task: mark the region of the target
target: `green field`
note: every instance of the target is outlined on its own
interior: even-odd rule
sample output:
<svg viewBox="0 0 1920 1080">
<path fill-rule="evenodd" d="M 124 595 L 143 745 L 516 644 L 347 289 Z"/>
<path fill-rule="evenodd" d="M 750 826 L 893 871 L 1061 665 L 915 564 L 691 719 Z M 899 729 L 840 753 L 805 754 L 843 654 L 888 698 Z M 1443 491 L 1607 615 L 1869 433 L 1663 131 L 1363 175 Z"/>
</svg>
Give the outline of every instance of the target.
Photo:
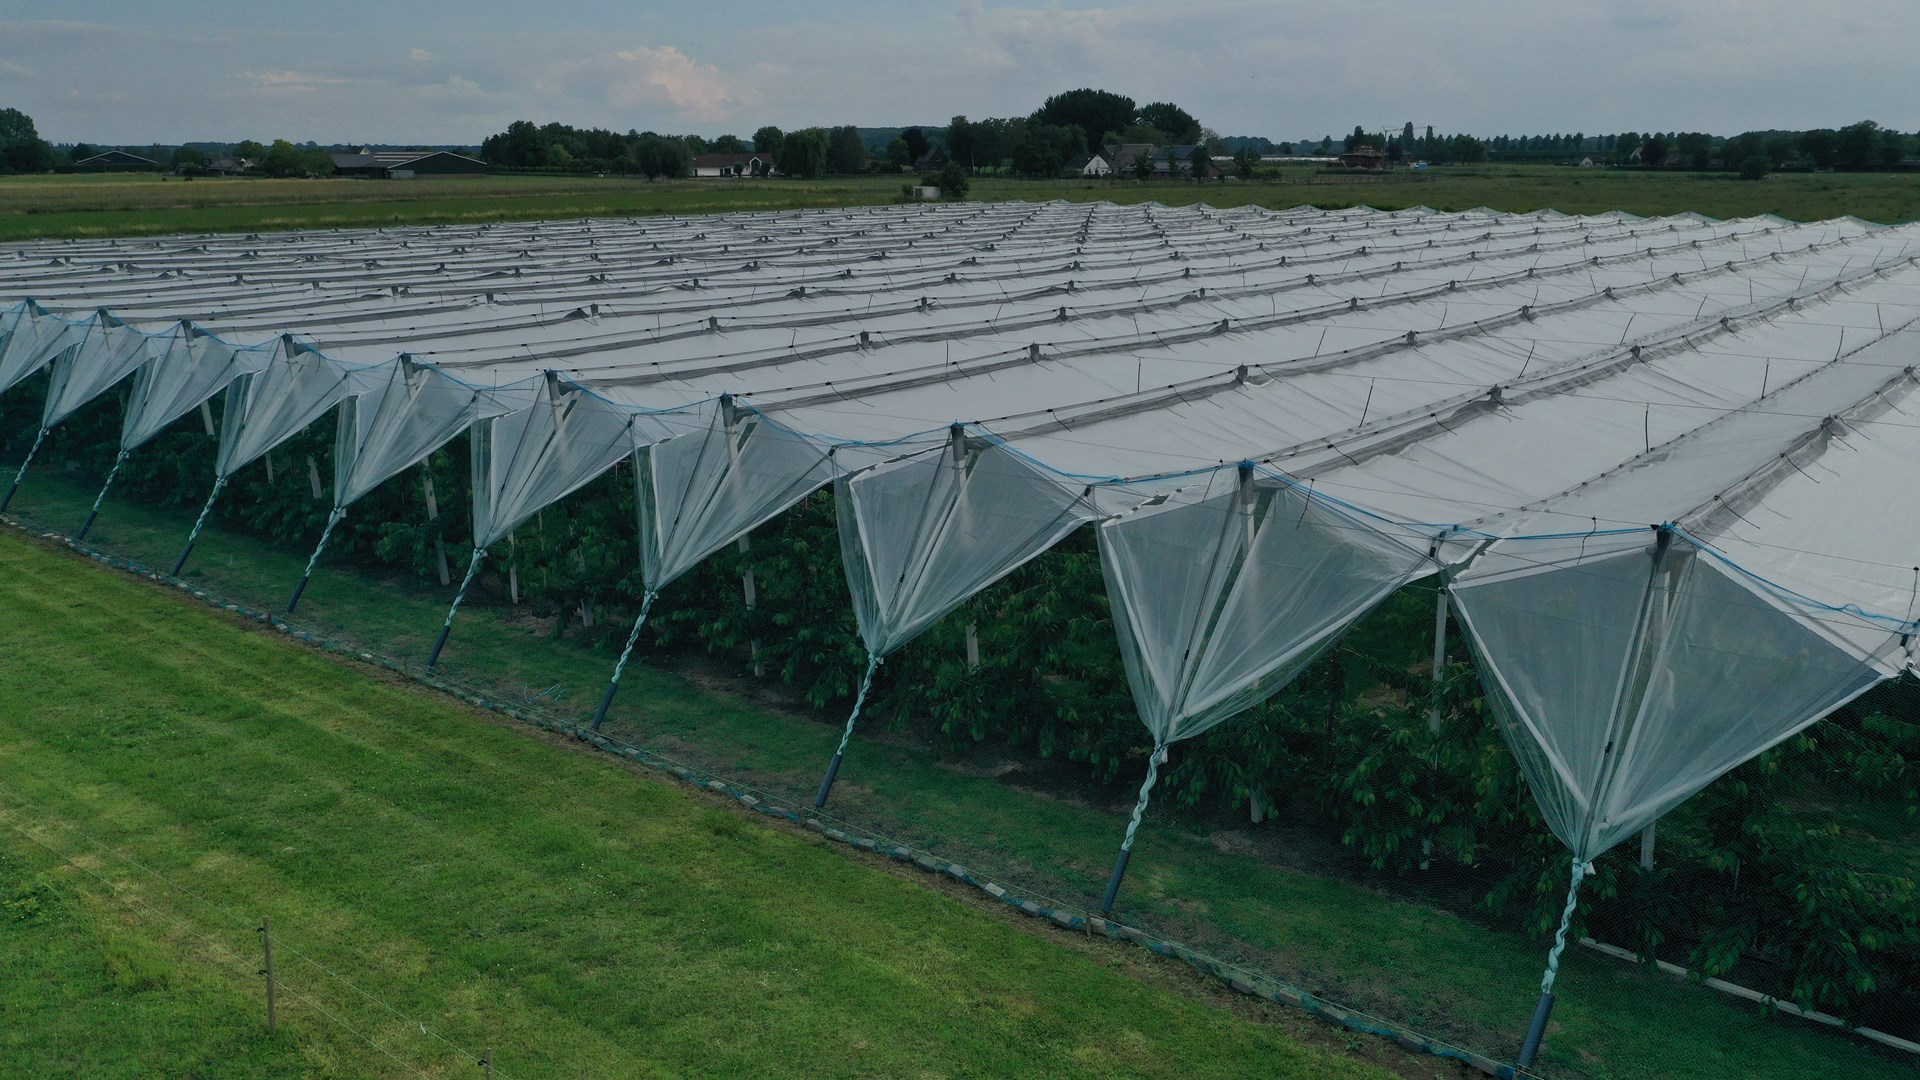
<svg viewBox="0 0 1920 1080">
<path fill-rule="evenodd" d="M 0 552 L 0 654 L 6 657 L 0 732 L 0 1056 L 7 1076 L 468 1076 L 486 1046 L 504 1076 L 1386 1076 L 1335 1049 L 1299 1045 L 1288 1029 L 1334 1040 L 1307 1020 L 1211 1006 L 1181 977 L 1138 950 L 1039 931 L 732 807 L 417 689 L 229 622 L 190 602 L 3 534 Z M 273 919 L 284 985 L 278 1037 L 264 1034 L 256 918 Z"/>
<path fill-rule="evenodd" d="M 896 199 L 904 177 L 854 177 L 808 182 L 779 179 L 742 181 L 510 176 L 399 181 L 183 179 L 146 174 L 0 177 L 0 241 L 48 237 L 143 235 L 174 232 L 245 231 L 659 214 L 680 214 L 882 204 Z M 978 199 L 1157 201 L 1176 204 L 1348 207 L 1363 204 L 1391 210 L 1420 204 L 1453 211 L 1482 206 L 1514 211 L 1552 208 L 1573 214 L 1621 210 L 1646 215 L 1693 211 L 1720 218 L 1772 213 L 1799 221 L 1850 215 L 1890 224 L 1920 217 L 1920 176 L 1910 174 L 1782 173 L 1754 183 L 1730 175 L 1515 165 L 1442 167 L 1426 175 L 1395 174 L 1387 180 L 1331 178 L 1314 169 L 1284 169 L 1280 178 L 1222 183 L 976 179 L 971 197 Z"/>
</svg>

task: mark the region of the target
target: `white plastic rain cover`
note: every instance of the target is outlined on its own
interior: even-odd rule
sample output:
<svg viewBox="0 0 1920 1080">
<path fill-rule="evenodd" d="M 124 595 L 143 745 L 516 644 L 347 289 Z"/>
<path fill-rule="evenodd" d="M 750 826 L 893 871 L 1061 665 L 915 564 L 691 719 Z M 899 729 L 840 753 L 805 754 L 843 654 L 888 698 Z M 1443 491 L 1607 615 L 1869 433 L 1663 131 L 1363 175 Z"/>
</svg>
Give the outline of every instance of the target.
<svg viewBox="0 0 1920 1080">
<path fill-rule="evenodd" d="M 275 343 L 239 348 L 197 330 L 175 337 L 164 352 L 139 367 L 123 418 L 120 450 L 131 451 L 154 437 L 180 417 L 213 397 L 240 376 L 265 369 L 279 346 Z"/>
<path fill-rule="evenodd" d="M 723 406 L 690 411 L 661 421 L 691 425 L 686 433 L 638 448 L 636 455 L 637 508 L 643 577 L 648 589 L 659 590 L 712 553 L 783 511 L 833 478 L 836 470 L 830 449 L 802 437 L 756 413 Z"/>
<path fill-rule="evenodd" d="M 885 657 L 976 593 L 1039 554 L 1097 515 L 1082 486 L 1043 472 L 999 442 L 958 436 L 946 445 L 895 464 L 880 466 L 837 481 L 836 496 L 842 554 L 860 633 L 871 656 Z"/>
<path fill-rule="evenodd" d="M 492 390 L 465 385 L 404 355 L 374 372 L 375 382 L 367 392 L 342 403 L 335 453 L 335 508 L 346 508 L 389 478 L 413 466 L 481 418 L 531 406 L 539 384 L 534 380 L 515 388 Z"/>
<path fill-rule="evenodd" d="M 225 400 L 216 473 L 225 478 L 305 428 L 348 395 L 359 391 L 369 377 L 369 369 L 347 368 L 312 350 L 283 339 L 277 360 L 260 371 L 244 375 L 233 384 Z"/>
<path fill-rule="evenodd" d="M 0 340 L 0 392 L 4 392 L 62 356 L 78 350 L 99 321 L 98 314 L 75 322 L 60 318 L 30 304 L 22 304 L 10 326 L 0 325 L 5 334 Z"/>
<path fill-rule="evenodd" d="M 1414 536 L 1397 537 L 1290 483 L 1265 483 L 1242 469 L 1239 482 L 1222 493 L 1146 506 L 1102 524 L 1098 532 L 1104 574 L 1129 683 L 1141 718 L 1160 745 L 1196 735 L 1276 693 L 1364 613 L 1432 563 Z"/>
<path fill-rule="evenodd" d="M 1892 673 L 1888 658 L 1900 652 L 1896 634 L 1883 634 L 1884 649 L 1866 656 L 1819 629 L 1825 614 L 1784 596 L 1714 559 L 1677 534 L 1640 529 L 1626 534 L 1502 541 L 1488 550 L 1452 589 L 1507 738 L 1553 831 L 1585 862 L 1641 829 L 1727 771 L 1802 729 Z"/>
<path fill-rule="evenodd" d="M 641 417 L 553 374 L 547 374 L 532 406 L 479 422 L 472 427 L 472 481 L 475 548 L 485 550 L 538 511 L 588 483 L 633 450 Z M 649 434 L 663 425 L 647 422 Z"/>
<path fill-rule="evenodd" d="M 41 424 L 43 429 L 50 429 L 125 378 L 154 356 L 163 354 L 175 340 L 187 333 L 183 326 L 166 335 L 148 335 L 117 320 L 102 316 L 96 330 L 79 349 L 65 350 L 53 361 Z"/>
</svg>

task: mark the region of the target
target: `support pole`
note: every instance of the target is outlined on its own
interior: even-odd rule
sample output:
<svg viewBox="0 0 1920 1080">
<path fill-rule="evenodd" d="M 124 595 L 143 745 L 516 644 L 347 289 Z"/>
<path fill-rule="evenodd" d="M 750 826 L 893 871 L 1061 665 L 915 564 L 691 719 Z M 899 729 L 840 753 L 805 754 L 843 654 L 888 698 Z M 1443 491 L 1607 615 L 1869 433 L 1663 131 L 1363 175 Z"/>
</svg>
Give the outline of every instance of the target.
<svg viewBox="0 0 1920 1080">
<path fill-rule="evenodd" d="M 1131 848 L 1149 802 L 1151 791 L 1157 781 L 1158 768 L 1167 760 L 1167 746 L 1163 743 L 1156 743 L 1155 749 L 1149 760 L 1149 766 L 1118 855 L 1101 901 L 1101 916 L 1110 916 L 1130 860 Z"/>
<path fill-rule="evenodd" d="M 1656 822 L 1648 824 L 1641 834 L 1640 855 L 1639 864 L 1643 870 L 1651 871 L 1655 865 Z"/>
<path fill-rule="evenodd" d="M 118 454 L 83 524 L 75 536 L 75 540 L 84 540 L 98 516 L 107 493 L 130 451 L 123 449 Z"/>
<path fill-rule="evenodd" d="M 1443 681 L 1446 659 L 1447 626 L 1449 597 L 1446 587 L 1443 583 L 1437 591 L 1431 675 L 1433 684 L 1431 700 L 1427 718 L 1430 733 L 1436 735 L 1441 732 L 1443 713 Z M 1422 872 L 1430 869 L 1433 839 L 1429 834 L 1421 839 L 1421 854 L 1418 866 Z"/>
<path fill-rule="evenodd" d="M 1584 877 L 1591 869 L 1591 865 L 1576 857 L 1573 862 L 1570 884 L 1566 903 L 1553 946 L 1549 954 L 1540 997 L 1517 1061 L 1517 1068 L 1530 1069 L 1535 1062 L 1554 1003 L 1553 989 L 1561 957 L 1566 945 L 1571 921 L 1577 905 L 1578 892 Z"/>
<path fill-rule="evenodd" d="M 271 943 L 270 922 L 269 918 L 263 916 L 259 931 L 262 937 L 264 956 L 264 967 L 261 972 L 265 979 L 267 1028 L 270 1035 L 277 1033 L 277 988 Z"/>
<path fill-rule="evenodd" d="M 486 548 L 475 549 L 468 570 L 457 592 L 442 628 L 430 652 L 426 666 L 430 672 L 435 666 L 448 637 L 456 614 L 486 555 Z"/>
<path fill-rule="evenodd" d="M 286 608 L 288 615 L 293 613 L 317 565 L 318 560 L 338 522 L 346 515 L 345 507 L 336 507 L 331 513 L 307 566 L 290 599 Z"/>
<path fill-rule="evenodd" d="M 222 476 L 217 478 L 206 502 L 191 531 L 186 543 L 171 570 L 171 576 L 178 577 L 192 551 L 214 505 L 226 482 L 226 477 Z"/>
<path fill-rule="evenodd" d="M 623 672 L 636 645 L 642 629 L 647 620 L 650 609 L 658 595 L 657 591 L 649 589 L 644 595 L 642 604 L 631 631 L 614 669 L 609 684 L 592 720 L 591 729 L 596 732 L 600 730 L 612 702 L 617 692 Z"/>
<path fill-rule="evenodd" d="M 48 432 L 48 428 L 42 427 L 38 431 L 26 457 L 23 461 L 5 497 L 0 499 L 0 512 L 4 512 L 17 492 L 31 463 L 45 436 Z"/>
<path fill-rule="evenodd" d="M 839 744 L 820 785 L 813 803 L 815 809 L 825 808 L 856 723 L 862 709 L 877 667 L 883 662 L 881 657 L 870 654 L 868 665 L 862 678 L 856 699 Z"/>
</svg>

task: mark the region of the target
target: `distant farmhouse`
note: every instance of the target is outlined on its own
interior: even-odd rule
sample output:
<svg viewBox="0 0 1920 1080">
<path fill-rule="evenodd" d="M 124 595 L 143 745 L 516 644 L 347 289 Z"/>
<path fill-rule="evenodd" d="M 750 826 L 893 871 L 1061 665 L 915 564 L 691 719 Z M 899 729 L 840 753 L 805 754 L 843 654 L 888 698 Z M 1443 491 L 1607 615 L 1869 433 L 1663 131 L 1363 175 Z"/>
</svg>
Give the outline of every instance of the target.
<svg viewBox="0 0 1920 1080">
<path fill-rule="evenodd" d="M 1343 153 L 1338 157 L 1341 166 L 1351 170 L 1363 170 L 1372 171 L 1385 169 L 1387 165 L 1387 158 L 1381 150 L 1369 145 L 1360 145 Z"/>
<path fill-rule="evenodd" d="M 1105 157 L 1099 154 L 1083 155 L 1069 163 L 1068 171 L 1083 177 L 1108 177 L 1114 170 Z"/>
<path fill-rule="evenodd" d="M 374 151 L 364 148 L 356 152 L 331 154 L 336 176 L 387 179 L 408 179 L 417 176 L 439 176 L 484 175 L 488 167 L 483 160 L 447 151 Z"/>
<path fill-rule="evenodd" d="M 160 168 L 160 163 L 151 159 L 119 150 L 111 150 L 74 162 L 75 168 L 96 171 L 144 171 Z"/>
<path fill-rule="evenodd" d="M 766 159 L 755 153 L 709 153 L 695 156 L 692 160 L 692 175 L 697 178 L 707 178 L 746 177 L 764 175 L 771 170 Z"/>
</svg>

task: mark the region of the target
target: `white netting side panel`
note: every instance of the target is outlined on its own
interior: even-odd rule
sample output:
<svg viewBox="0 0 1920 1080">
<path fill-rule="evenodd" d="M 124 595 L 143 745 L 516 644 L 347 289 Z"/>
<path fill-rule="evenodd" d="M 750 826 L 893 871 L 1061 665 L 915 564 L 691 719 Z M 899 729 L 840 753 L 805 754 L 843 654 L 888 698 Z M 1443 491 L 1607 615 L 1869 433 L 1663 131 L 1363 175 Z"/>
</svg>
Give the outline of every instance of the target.
<svg viewBox="0 0 1920 1080">
<path fill-rule="evenodd" d="M 137 371 L 122 423 L 121 450 L 131 450 L 147 442 L 180 417 L 212 398 L 241 375 L 259 371 L 269 364 L 277 345 L 237 348 L 204 333 L 191 331 L 175 339 L 164 353 L 147 362 Z"/>
<path fill-rule="evenodd" d="M 579 387 L 548 376 L 532 406 L 474 425 L 473 492 L 475 547 L 486 549 L 541 509 L 590 482 L 635 449 L 637 416 Z"/>
<path fill-rule="evenodd" d="M 364 378 L 357 369 L 346 368 L 317 353 L 286 345 L 271 364 L 235 383 L 226 399 L 216 469 L 218 476 L 227 477 L 311 424 L 345 397 L 356 390 Z"/>
<path fill-rule="evenodd" d="M 48 393 L 44 405 L 41 427 L 50 429 L 121 381 L 154 356 L 163 355 L 184 331 L 161 335 L 148 335 L 116 321 L 101 320 L 101 324 L 80 348 L 64 350 L 53 361 Z"/>
<path fill-rule="evenodd" d="M 1882 631 L 1877 649 L 1862 651 L 1857 619 L 1760 595 L 1753 581 L 1706 558 L 1685 541 L 1675 541 L 1663 552 L 1647 532 L 1584 559 L 1555 561 L 1550 553 L 1568 541 L 1507 541 L 1454 592 L 1502 726 L 1551 830 L 1587 861 L 1654 821 L 1716 778 L 1804 728 L 1891 674 L 1899 636 Z M 1821 632 L 1826 619 L 1846 619 L 1847 635 Z"/>
<path fill-rule="evenodd" d="M 843 560 L 863 641 L 873 656 L 887 656 L 972 596 L 1044 551 L 1095 515 L 1080 488 L 1040 471 L 1000 444 L 972 440 L 949 445 L 910 460 L 840 479 L 835 488 Z"/>
<path fill-rule="evenodd" d="M 537 384 L 529 383 L 515 391 L 483 389 L 464 385 L 433 369 L 403 357 L 379 369 L 372 388 L 343 405 L 335 455 L 335 507 L 347 507 L 386 480 L 420 462 L 480 418 L 501 413 L 512 405 L 524 408 L 530 406 Z"/>
<path fill-rule="evenodd" d="M 717 408 L 687 415 L 686 422 L 701 422 L 697 430 L 641 448 L 637 460 L 637 507 L 643 576 L 649 590 L 661 589 L 710 554 L 767 521 L 834 478 L 836 468 L 830 450 L 752 413 L 733 414 Z"/>
<path fill-rule="evenodd" d="M 59 318 L 30 305 L 23 305 L 9 327 L 0 326 L 7 333 L 0 341 L 0 392 L 4 392 L 68 352 L 77 351 L 100 321 L 97 315 L 76 322 Z"/>
<path fill-rule="evenodd" d="M 1105 524 L 1099 531 L 1103 567 L 1129 681 L 1141 718 L 1159 743 L 1168 743 L 1198 734 L 1276 693 L 1365 612 L 1431 564 L 1412 536 L 1393 536 L 1291 486 L 1275 487 L 1244 482 L 1236 489 L 1195 502 L 1143 509 Z"/>
</svg>

